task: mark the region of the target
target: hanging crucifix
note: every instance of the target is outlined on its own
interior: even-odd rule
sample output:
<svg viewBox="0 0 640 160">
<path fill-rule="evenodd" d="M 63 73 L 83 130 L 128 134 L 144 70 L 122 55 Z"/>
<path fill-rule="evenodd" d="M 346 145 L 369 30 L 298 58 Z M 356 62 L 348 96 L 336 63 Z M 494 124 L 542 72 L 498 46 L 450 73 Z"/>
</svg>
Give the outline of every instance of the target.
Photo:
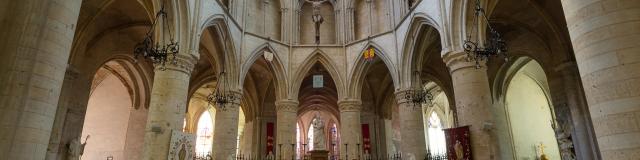
<svg viewBox="0 0 640 160">
<path fill-rule="evenodd" d="M 328 0 L 305 0 L 306 2 L 311 3 L 313 10 L 313 12 L 312 19 L 315 24 L 315 43 L 318 44 L 320 43 L 320 24 L 324 21 L 322 15 L 321 17 L 320 10 L 321 4 L 327 1 Z"/>
</svg>

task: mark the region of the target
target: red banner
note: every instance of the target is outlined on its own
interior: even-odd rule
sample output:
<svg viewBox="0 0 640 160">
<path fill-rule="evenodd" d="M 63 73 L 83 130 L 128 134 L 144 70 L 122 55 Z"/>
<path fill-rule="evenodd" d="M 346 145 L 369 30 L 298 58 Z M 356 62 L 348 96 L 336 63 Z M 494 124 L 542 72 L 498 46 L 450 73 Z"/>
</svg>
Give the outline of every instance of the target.
<svg viewBox="0 0 640 160">
<path fill-rule="evenodd" d="M 362 124 L 362 128 L 363 146 L 363 153 L 371 153 L 371 142 L 369 128 L 369 124 Z"/>
<path fill-rule="evenodd" d="M 444 129 L 446 139 L 447 153 L 449 158 L 457 160 L 460 159 L 459 156 L 463 156 L 462 160 L 470 160 L 472 159 L 470 139 L 470 133 L 469 126 L 463 126 L 463 127 Z"/>
<path fill-rule="evenodd" d="M 266 144 L 266 152 L 267 156 L 270 152 L 273 154 L 275 154 L 274 149 L 274 123 L 268 122 L 267 122 L 266 126 L 267 130 L 266 128 L 267 134 L 266 132 L 267 137 Z"/>
</svg>

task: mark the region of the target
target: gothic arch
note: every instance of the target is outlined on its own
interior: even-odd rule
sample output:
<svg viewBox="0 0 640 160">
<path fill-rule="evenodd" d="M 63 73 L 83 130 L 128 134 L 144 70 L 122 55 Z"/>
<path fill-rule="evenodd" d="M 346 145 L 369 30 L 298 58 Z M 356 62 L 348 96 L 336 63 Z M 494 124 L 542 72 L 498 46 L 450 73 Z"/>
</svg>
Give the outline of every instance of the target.
<svg viewBox="0 0 640 160">
<path fill-rule="evenodd" d="M 286 97 L 287 93 L 286 85 L 288 87 L 288 81 L 284 67 L 281 59 L 279 55 L 273 47 L 269 43 L 265 43 L 254 50 L 249 57 L 245 60 L 240 73 L 240 82 L 244 82 L 245 79 L 251 67 L 260 57 L 260 56 L 264 55 L 264 51 L 268 51 L 272 53 L 274 57 L 273 61 L 268 63 L 271 68 L 272 74 L 274 76 L 276 84 L 275 89 L 276 99 L 282 99 Z"/>
<path fill-rule="evenodd" d="M 427 15 L 420 13 L 416 13 L 412 19 L 411 24 L 405 38 L 405 42 L 403 47 L 400 70 L 399 77 L 400 82 L 397 88 L 406 88 L 410 87 L 412 80 L 413 76 L 412 72 L 416 70 L 417 65 L 420 65 L 425 58 L 424 57 L 425 54 L 418 54 L 416 48 L 423 45 L 417 45 L 418 42 L 422 42 L 419 35 L 426 34 L 423 32 L 435 32 L 439 35 L 438 40 L 442 47 L 441 49 L 444 54 L 446 49 L 442 43 L 444 42 L 441 29 L 438 25 L 438 23 Z"/>
<path fill-rule="evenodd" d="M 360 97 L 365 76 L 366 76 L 366 71 L 370 68 L 372 64 L 363 59 L 364 54 L 358 54 L 355 64 L 353 68 L 350 73 L 350 76 L 348 76 L 351 80 L 348 85 L 348 92 L 349 92 L 347 96 L 352 97 Z M 388 70 L 389 74 L 391 75 L 393 86 L 399 86 L 399 80 L 398 71 L 396 67 L 388 56 L 386 51 L 381 47 L 374 42 L 369 42 L 365 47 L 361 49 L 358 53 L 362 53 L 370 48 L 374 48 L 376 57 L 382 60 Z"/>
<path fill-rule="evenodd" d="M 301 63 L 304 66 L 300 66 L 298 70 L 295 73 L 291 85 L 292 85 L 289 89 L 289 93 L 291 93 L 289 96 L 290 99 L 298 99 L 299 90 L 303 81 L 307 74 L 316 63 L 319 63 L 326 68 L 328 72 L 331 76 L 335 83 L 339 99 L 345 97 L 345 87 L 343 78 L 336 68 L 337 64 L 336 66 L 331 60 L 327 58 L 327 54 L 318 49 L 317 49 L 307 58 Z"/>
<path fill-rule="evenodd" d="M 501 101 L 501 98 L 503 98 L 511 81 L 516 74 L 526 65 L 531 62 L 539 64 L 542 68 L 545 78 L 548 82 L 548 77 L 549 75 L 547 70 L 545 69 L 544 64 L 532 57 L 521 55 L 517 56 L 513 56 L 512 60 L 509 61 L 500 67 L 500 68 L 494 79 L 492 87 L 492 94 L 495 100 Z M 547 88 L 543 88 L 545 94 L 550 95 L 550 90 Z M 535 76 L 534 80 L 536 80 L 539 85 L 541 85 L 540 78 Z M 547 98 L 551 101 L 551 96 Z"/>
<path fill-rule="evenodd" d="M 229 79 L 230 85 L 236 88 L 240 88 L 240 83 L 239 79 L 240 68 L 238 68 L 239 58 L 236 52 L 235 47 L 234 41 L 230 32 L 227 21 L 224 15 L 218 14 L 211 16 L 204 21 L 203 25 L 199 28 L 196 40 L 197 43 L 192 43 L 199 46 L 202 35 L 206 29 L 210 29 L 213 38 L 219 38 L 213 41 L 217 43 L 216 46 L 221 48 L 222 53 L 218 53 L 221 55 L 210 55 L 213 57 L 224 58 L 224 67 Z M 222 62 L 221 59 L 217 61 Z"/>
<path fill-rule="evenodd" d="M 102 63 L 101 67 L 111 67 L 113 69 L 108 69 L 115 75 L 120 78 L 122 82 L 127 88 L 131 98 L 132 105 L 135 109 L 139 109 L 143 107 L 148 109 L 149 107 L 150 97 L 152 85 L 153 77 L 152 71 L 148 69 L 150 67 L 144 67 L 145 64 L 137 63 L 135 59 L 130 55 L 115 54 L 113 57 L 106 60 Z M 114 65 L 121 66 L 121 70 L 117 70 L 112 67 Z M 93 73 L 97 72 L 97 69 Z"/>
</svg>

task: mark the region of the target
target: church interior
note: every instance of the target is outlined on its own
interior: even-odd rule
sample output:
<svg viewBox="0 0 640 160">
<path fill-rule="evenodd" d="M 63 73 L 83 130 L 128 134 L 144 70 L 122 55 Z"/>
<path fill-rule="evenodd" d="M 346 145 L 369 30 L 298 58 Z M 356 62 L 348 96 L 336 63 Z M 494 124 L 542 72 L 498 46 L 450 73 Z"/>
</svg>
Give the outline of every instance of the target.
<svg viewBox="0 0 640 160">
<path fill-rule="evenodd" d="M 0 77 L 0 160 L 384 160 L 640 160 L 640 0 L 293 0 L 0 0 Z"/>
</svg>

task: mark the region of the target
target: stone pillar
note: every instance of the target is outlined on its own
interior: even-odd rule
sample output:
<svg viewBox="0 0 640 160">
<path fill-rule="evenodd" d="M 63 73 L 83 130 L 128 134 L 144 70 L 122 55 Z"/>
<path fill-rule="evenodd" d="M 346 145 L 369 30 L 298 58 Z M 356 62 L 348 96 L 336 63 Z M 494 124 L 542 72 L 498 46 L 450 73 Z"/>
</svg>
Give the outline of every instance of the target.
<svg viewBox="0 0 640 160">
<path fill-rule="evenodd" d="M 213 136 L 213 159 L 217 160 L 221 160 L 234 159 L 236 154 L 237 143 L 238 133 L 239 114 L 240 106 L 240 100 L 243 95 L 239 92 L 230 92 L 236 95 L 234 96 L 239 98 L 235 101 L 227 104 L 224 110 L 219 109 L 216 111 L 214 129 Z"/>
<path fill-rule="evenodd" d="M 402 91 L 396 92 L 396 98 L 398 106 L 400 123 L 400 142 L 401 140 L 399 151 L 402 153 L 403 157 L 411 159 L 410 157 L 414 157 L 416 159 L 424 159 L 426 154 L 426 147 L 422 107 L 421 104 L 415 104 L 410 100 L 405 98 L 409 90 Z"/>
<path fill-rule="evenodd" d="M 7 159 L 45 159 L 62 86 L 82 1 L 78 0 L 57 1 L 49 0 L 25 0 L 21 1 L 0 1 L 0 18 L 2 22 L 0 26 L 0 46 L 2 58 L 0 58 L 0 106 L 0 157 Z"/>
<path fill-rule="evenodd" d="M 490 109 L 492 101 L 485 63 L 480 68 L 476 70 L 474 61 L 467 61 L 467 57 L 465 53 L 449 53 L 443 58 L 449 68 L 452 79 L 455 103 L 459 126 L 470 126 L 471 138 L 471 144 L 473 159 L 495 159 L 496 153 L 496 145 L 490 133 L 494 123 Z"/>
<path fill-rule="evenodd" d="M 154 77 L 153 86 L 151 94 L 147 122 L 145 132 L 145 137 L 142 157 L 146 160 L 166 159 L 169 151 L 172 130 L 181 132 L 182 130 L 188 100 L 187 100 L 190 75 L 198 58 L 191 55 L 184 55 L 180 54 L 177 58 L 177 64 L 167 63 L 166 70 L 162 70 L 156 69 Z"/>
<path fill-rule="evenodd" d="M 298 101 L 290 100 L 281 100 L 276 102 L 277 119 L 276 122 L 277 123 L 276 128 L 277 129 L 276 134 L 276 139 L 277 143 L 274 145 L 276 148 L 276 152 L 273 154 L 279 154 L 278 157 L 282 157 L 284 159 L 289 159 L 292 157 L 293 149 L 291 148 L 291 144 L 295 144 L 296 140 L 296 133 L 297 115 Z M 279 144 L 282 144 L 282 148 L 277 148 Z M 282 149 L 282 151 L 277 150 Z"/>
<path fill-rule="evenodd" d="M 92 79 L 94 75 L 90 75 L 82 72 L 72 66 L 68 66 L 66 72 L 65 79 L 62 86 L 55 118 L 47 151 L 47 155 L 46 159 L 51 160 L 66 159 L 68 153 L 68 149 L 67 145 L 72 139 L 76 139 L 81 136 L 89 98 L 90 98 L 91 86 Z"/>
<path fill-rule="evenodd" d="M 585 1 L 577 0 L 561 0 L 563 7 L 579 70 L 592 119 L 602 159 L 633 159 L 640 156 L 640 54 L 640 15 L 640 0 L 620 0 L 616 1 L 596 0 Z"/>
<path fill-rule="evenodd" d="M 362 147 L 361 134 L 361 122 L 360 115 L 362 108 L 362 102 L 359 100 L 343 100 L 338 102 L 340 113 L 340 134 L 341 142 L 340 147 L 341 158 L 347 160 L 346 155 L 348 155 L 348 159 L 358 159 L 358 152 L 357 143 Z M 347 148 L 345 148 L 345 144 L 348 144 Z"/>
</svg>

